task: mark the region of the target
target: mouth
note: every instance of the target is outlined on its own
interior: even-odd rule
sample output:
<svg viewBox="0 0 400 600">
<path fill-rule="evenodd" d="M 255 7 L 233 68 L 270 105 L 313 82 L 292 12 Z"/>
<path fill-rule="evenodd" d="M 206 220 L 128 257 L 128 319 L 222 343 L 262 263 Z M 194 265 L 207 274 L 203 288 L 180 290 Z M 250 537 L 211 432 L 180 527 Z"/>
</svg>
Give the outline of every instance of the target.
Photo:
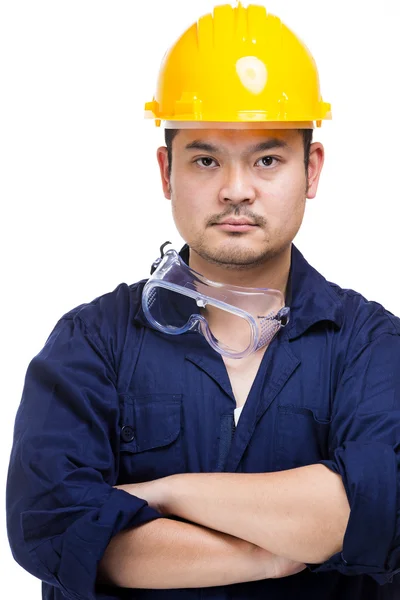
<svg viewBox="0 0 400 600">
<path fill-rule="evenodd" d="M 259 227 L 247 219 L 241 219 L 228 219 L 220 223 L 217 223 L 213 226 L 224 231 L 237 232 L 244 232 L 251 231 Z"/>
</svg>

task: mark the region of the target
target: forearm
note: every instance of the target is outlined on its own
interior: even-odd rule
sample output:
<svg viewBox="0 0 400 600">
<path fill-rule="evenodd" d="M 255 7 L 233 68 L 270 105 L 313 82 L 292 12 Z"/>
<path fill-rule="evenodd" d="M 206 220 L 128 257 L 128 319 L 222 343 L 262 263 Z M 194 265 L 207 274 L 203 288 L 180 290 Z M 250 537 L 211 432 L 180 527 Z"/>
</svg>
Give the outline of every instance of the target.
<svg viewBox="0 0 400 600">
<path fill-rule="evenodd" d="M 322 562 L 342 549 L 343 539 L 349 516 L 349 507 L 346 494 L 340 477 L 322 465 L 311 466 L 275 473 L 249 474 L 189 474 L 173 476 L 169 480 L 165 511 L 199 524 L 246 540 L 273 553 L 296 561 L 314 563 Z"/>
<path fill-rule="evenodd" d="M 196 525 L 165 519 L 159 519 L 136 528 L 122 532 L 112 539 L 99 566 L 99 580 L 121 587 L 160 589 L 209 587 L 263 579 L 269 576 L 282 576 L 286 574 L 273 571 L 280 567 L 276 562 L 276 557 L 272 557 L 268 565 L 270 554 L 251 544 L 224 534 L 202 528 Z"/>
</svg>

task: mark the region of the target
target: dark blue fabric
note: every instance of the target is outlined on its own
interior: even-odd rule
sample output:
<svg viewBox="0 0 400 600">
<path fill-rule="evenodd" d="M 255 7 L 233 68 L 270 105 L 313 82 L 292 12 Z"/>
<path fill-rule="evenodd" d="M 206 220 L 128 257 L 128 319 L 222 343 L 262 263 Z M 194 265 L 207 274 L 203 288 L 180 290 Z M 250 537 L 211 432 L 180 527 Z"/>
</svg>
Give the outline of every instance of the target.
<svg viewBox="0 0 400 600">
<path fill-rule="evenodd" d="M 7 519 L 10 544 L 17 562 L 43 582 L 43 597 L 48 600 L 77 599 L 234 599 L 387 600 L 400 597 L 400 507 L 399 484 L 400 420 L 400 320 L 358 294 L 325 281 L 293 247 L 291 275 L 291 322 L 273 341 L 264 356 L 233 437 L 227 423 L 232 422 L 235 401 L 224 362 L 198 332 L 171 337 L 147 327 L 140 304 L 143 281 L 130 286 L 122 284 L 113 291 L 73 310 L 60 319 L 41 352 L 32 360 L 28 368 L 21 404 L 17 414 L 7 489 Z M 121 530 L 160 517 L 145 502 L 112 487 L 116 484 L 143 481 L 183 472 L 272 472 L 321 462 L 342 476 L 352 510 L 342 553 L 293 577 L 200 590 L 124 590 L 96 585 L 96 567 L 111 537 Z"/>
<path fill-rule="evenodd" d="M 221 424 L 219 444 L 219 449 L 218 460 L 216 468 L 216 471 L 224 471 L 224 467 L 229 451 L 234 433 L 235 429 L 235 419 L 233 414 L 221 415 Z"/>
</svg>

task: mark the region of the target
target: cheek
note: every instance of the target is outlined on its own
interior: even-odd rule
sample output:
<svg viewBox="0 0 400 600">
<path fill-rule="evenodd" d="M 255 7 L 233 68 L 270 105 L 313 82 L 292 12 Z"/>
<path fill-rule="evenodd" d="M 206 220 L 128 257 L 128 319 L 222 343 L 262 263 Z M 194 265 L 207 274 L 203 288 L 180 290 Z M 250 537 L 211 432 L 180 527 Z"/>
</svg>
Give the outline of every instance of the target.
<svg viewBox="0 0 400 600">
<path fill-rule="evenodd" d="M 196 222 L 201 223 L 212 210 L 211 206 L 212 196 L 211 190 L 205 181 L 199 181 L 194 177 L 178 171 L 175 176 L 171 178 L 172 192 L 171 199 L 174 218 L 180 221 L 190 221 L 192 227 L 196 227 Z"/>
<path fill-rule="evenodd" d="M 269 194 L 269 198 L 266 207 L 265 215 L 270 233 L 275 232 L 275 236 L 294 236 L 297 232 L 303 219 L 305 204 L 305 197 L 304 188 L 297 186 L 289 186 L 287 185 L 282 187 L 273 194 Z"/>
<path fill-rule="evenodd" d="M 181 181 L 178 188 L 173 187 L 172 190 L 171 201 L 172 213 L 174 221 L 181 234 L 196 230 L 200 227 L 205 217 L 204 204 L 198 196 L 198 192 L 190 186 L 184 186 Z"/>
<path fill-rule="evenodd" d="M 298 174 L 292 179 L 285 177 L 283 181 L 278 182 L 274 192 L 269 191 L 269 200 L 267 204 L 267 212 L 266 216 L 272 227 L 277 230 L 282 229 L 287 230 L 296 228 L 301 222 L 304 212 L 306 199 L 305 194 L 305 174 L 301 180 Z"/>
<path fill-rule="evenodd" d="M 220 179 L 215 172 L 209 173 L 201 172 L 191 165 L 185 164 L 181 164 L 177 161 L 173 165 L 171 180 L 172 189 L 176 197 L 176 206 L 182 206 L 183 210 L 189 205 L 197 209 L 203 209 L 210 205 L 218 190 L 220 185 Z"/>
</svg>

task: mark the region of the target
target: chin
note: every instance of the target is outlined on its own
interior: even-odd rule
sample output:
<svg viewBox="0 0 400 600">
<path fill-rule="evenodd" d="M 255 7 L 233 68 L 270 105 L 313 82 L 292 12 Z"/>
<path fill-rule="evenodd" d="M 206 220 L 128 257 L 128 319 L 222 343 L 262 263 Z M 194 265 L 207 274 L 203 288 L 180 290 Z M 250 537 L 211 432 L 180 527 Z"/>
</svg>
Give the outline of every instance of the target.
<svg viewBox="0 0 400 600">
<path fill-rule="evenodd" d="M 236 269 L 240 268 L 245 269 L 250 268 L 267 260 L 270 258 L 271 250 L 265 248 L 261 249 L 245 247 L 238 245 L 229 244 L 229 247 L 213 246 L 209 245 L 198 248 L 194 247 L 193 248 L 199 256 L 208 262 L 218 265 L 222 265 L 226 268 L 232 268 Z"/>
</svg>

